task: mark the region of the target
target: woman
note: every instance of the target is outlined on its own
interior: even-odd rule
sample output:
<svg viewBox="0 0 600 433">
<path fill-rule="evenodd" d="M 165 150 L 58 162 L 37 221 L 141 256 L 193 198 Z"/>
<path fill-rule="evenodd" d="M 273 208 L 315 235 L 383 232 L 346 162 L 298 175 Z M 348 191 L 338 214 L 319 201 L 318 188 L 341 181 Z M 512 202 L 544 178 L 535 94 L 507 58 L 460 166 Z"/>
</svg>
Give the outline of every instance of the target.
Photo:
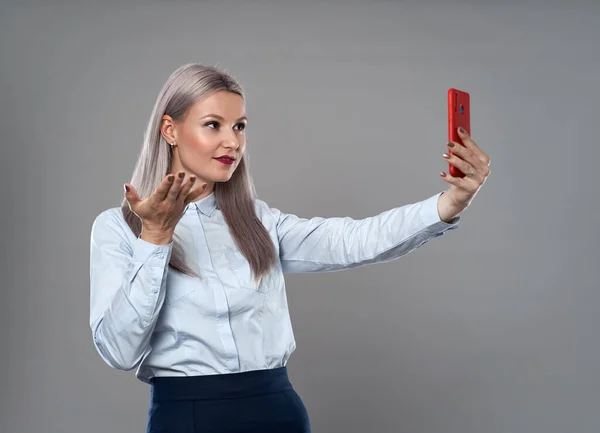
<svg viewBox="0 0 600 433">
<path fill-rule="evenodd" d="M 136 369 L 136 377 L 151 385 L 151 399 L 147 427 L 147 432 L 262 432 L 310 432 L 310 422 L 304 405 L 288 379 L 286 363 L 296 347 L 286 300 L 284 273 L 334 271 L 393 260 L 416 249 L 429 240 L 457 227 L 460 213 L 465 210 L 489 174 L 489 159 L 467 134 L 460 133 L 466 147 L 453 146 L 454 154 L 446 159 L 468 176 L 456 179 L 442 173 L 450 188 L 423 201 L 395 208 L 369 218 L 303 218 L 272 208 L 256 197 L 249 172 L 245 133 L 246 123 L 244 93 L 234 79 L 223 71 L 197 64 L 187 64 L 174 71 L 159 94 L 146 131 L 144 145 L 120 207 L 105 210 L 96 217 L 91 230 L 91 290 L 90 321 L 94 344 L 102 359 L 112 367 L 123 370 Z"/>
</svg>

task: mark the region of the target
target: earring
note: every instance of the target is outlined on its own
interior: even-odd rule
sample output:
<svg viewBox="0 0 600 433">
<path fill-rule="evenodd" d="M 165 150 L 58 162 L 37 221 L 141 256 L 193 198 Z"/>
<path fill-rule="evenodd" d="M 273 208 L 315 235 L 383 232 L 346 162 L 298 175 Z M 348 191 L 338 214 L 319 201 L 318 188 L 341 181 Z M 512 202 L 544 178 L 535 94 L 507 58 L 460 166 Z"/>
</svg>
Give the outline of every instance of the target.
<svg viewBox="0 0 600 433">
<path fill-rule="evenodd" d="M 175 144 L 175 140 L 174 142 L 170 144 L 172 150 L 175 146 L 177 146 L 176 142 Z"/>
</svg>

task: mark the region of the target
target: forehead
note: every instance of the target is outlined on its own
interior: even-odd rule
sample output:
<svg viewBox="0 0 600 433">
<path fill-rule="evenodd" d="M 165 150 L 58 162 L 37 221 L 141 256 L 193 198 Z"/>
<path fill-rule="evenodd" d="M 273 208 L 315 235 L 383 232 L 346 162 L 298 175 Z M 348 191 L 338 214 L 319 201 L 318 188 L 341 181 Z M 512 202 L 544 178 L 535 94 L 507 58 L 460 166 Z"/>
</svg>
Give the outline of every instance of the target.
<svg viewBox="0 0 600 433">
<path fill-rule="evenodd" d="M 243 99 L 240 95 L 226 91 L 218 91 L 196 102 L 190 109 L 189 114 L 194 117 L 203 117 L 212 114 L 216 114 L 228 120 L 236 120 L 245 115 L 245 103 Z"/>
</svg>

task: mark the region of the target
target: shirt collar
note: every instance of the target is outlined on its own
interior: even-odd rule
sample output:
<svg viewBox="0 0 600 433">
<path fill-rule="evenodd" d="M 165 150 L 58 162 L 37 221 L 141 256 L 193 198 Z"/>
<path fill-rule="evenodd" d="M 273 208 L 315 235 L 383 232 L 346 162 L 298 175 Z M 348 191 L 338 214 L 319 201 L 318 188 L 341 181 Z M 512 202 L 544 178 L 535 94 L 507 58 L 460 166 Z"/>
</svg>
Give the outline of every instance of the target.
<svg viewBox="0 0 600 433">
<path fill-rule="evenodd" d="M 186 207 L 184 213 L 186 213 L 192 210 L 198 210 L 207 216 L 211 216 L 217 207 L 216 202 L 214 191 L 207 196 L 199 200 L 189 203 Z"/>
</svg>

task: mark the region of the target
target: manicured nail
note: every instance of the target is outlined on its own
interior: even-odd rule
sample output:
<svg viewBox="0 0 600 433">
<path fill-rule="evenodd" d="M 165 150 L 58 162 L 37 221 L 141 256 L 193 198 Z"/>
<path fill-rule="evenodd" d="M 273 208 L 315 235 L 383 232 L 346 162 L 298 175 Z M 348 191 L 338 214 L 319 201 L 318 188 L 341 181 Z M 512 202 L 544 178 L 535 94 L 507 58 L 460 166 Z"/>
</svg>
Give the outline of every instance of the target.
<svg viewBox="0 0 600 433">
<path fill-rule="evenodd" d="M 173 182 L 174 178 L 174 175 L 169 175 L 168 177 L 168 181 L 171 182 Z"/>
<path fill-rule="evenodd" d="M 443 153 L 443 157 L 447 159 L 447 158 L 451 158 L 450 157 L 447 153 Z"/>
<path fill-rule="evenodd" d="M 465 130 L 461 127 L 459 127 L 459 131 L 462 133 L 465 133 Z"/>
<path fill-rule="evenodd" d="M 180 172 L 178 176 L 179 176 L 180 179 L 183 179 L 185 175 L 185 174 L 184 172 Z"/>
<path fill-rule="evenodd" d="M 445 177 L 446 175 L 446 173 L 442 172 L 440 174 L 441 177 Z"/>
<path fill-rule="evenodd" d="M 124 190 L 127 192 L 131 191 L 130 190 L 128 186 L 126 185 L 124 185 Z"/>
<path fill-rule="evenodd" d="M 452 148 L 453 146 L 454 148 L 454 143 L 452 142 L 447 143 L 448 146 Z"/>
<path fill-rule="evenodd" d="M 189 181 L 191 182 L 189 183 L 194 183 L 196 179 L 196 178 L 192 176 L 193 177 L 190 177 Z"/>
</svg>

